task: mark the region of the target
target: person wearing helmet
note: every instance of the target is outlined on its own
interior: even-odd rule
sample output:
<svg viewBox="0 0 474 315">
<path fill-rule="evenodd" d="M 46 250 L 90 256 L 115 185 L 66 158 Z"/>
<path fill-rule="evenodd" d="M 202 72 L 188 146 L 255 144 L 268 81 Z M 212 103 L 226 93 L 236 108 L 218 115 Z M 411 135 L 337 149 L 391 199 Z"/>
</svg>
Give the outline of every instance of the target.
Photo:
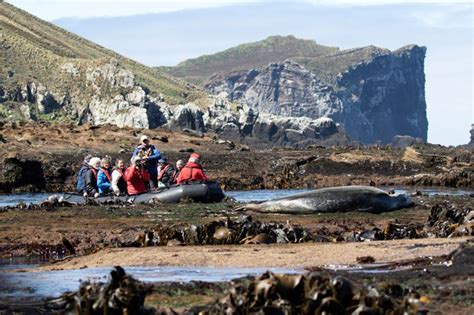
<svg viewBox="0 0 474 315">
<path fill-rule="evenodd" d="M 188 161 L 179 174 L 177 180 L 177 184 L 181 184 L 186 182 L 197 181 L 208 181 L 208 177 L 204 173 L 202 167 L 200 163 L 201 156 L 196 153 L 192 153 Z"/>
<path fill-rule="evenodd" d="M 158 177 L 157 167 L 158 161 L 161 157 L 161 153 L 154 145 L 150 144 L 150 139 L 145 135 L 140 136 L 140 143 L 133 152 L 132 159 L 137 156 L 140 157 L 142 163 L 150 176 L 149 185 L 151 189 L 158 188 L 158 181 L 157 177 Z"/>
</svg>

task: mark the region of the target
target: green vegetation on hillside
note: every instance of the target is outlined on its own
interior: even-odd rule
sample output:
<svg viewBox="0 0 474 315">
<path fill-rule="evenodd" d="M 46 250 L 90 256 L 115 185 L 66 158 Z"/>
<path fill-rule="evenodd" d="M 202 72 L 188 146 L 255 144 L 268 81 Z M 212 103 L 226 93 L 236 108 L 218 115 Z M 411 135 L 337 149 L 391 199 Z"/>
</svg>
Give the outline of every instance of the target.
<svg viewBox="0 0 474 315">
<path fill-rule="evenodd" d="M 339 48 L 320 45 L 314 41 L 298 39 L 291 35 L 289 36 L 271 36 L 264 40 L 240 45 L 212 55 L 205 55 L 197 58 L 184 61 L 173 67 L 160 67 L 159 69 L 163 70 L 174 76 L 182 78 L 197 84 L 201 84 L 213 75 L 220 73 L 228 73 L 234 71 L 250 69 L 266 65 L 273 62 L 280 62 L 290 58 L 305 57 L 312 58 L 332 53 L 338 52 Z"/>
<path fill-rule="evenodd" d="M 9 4 L 0 1 L 0 85 L 6 90 L 25 85 L 29 82 L 41 82 L 46 85 L 48 89 L 65 90 L 79 90 L 86 89 L 83 78 L 73 78 L 70 74 L 65 75 L 61 68 L 66 62 L 72 62 L 78 69 L 93 67 L 105 62 L 112 60 L 116 61 L 120 66 L 133 72 L 136 82 L 154 95 L 163 94 L 166 102 L 171 104 L 184 103 L 201 97 L 203 92 L 189 84 L 160 71 L 146 66 L 122 56 L 32 15 Z"/>
<path fill-rule="evenodd" d="M 265 66 L 271 63 L 282 62 L 287 59 L 295 61 L 314 73 L 322 80 L 327 82 L 333 80 L 337 74 L 364 60 L 371 59 L 375 56 L 391 52 L 388 50 L 372 46 L 351 49 L 342 51 L 335 47 L 323 46 L 312 40 L 299 39 L 291 36 L 271 36 L 264 40 L 240 45 L 212 55 L 204 55 L 200 57 L 184 61 L 173 67 L 159 67 L 158 69 L 197 85 L 203 85 L 215 75 L 225 75 L 237 71 L 244 71 Z"/>
<path fill-rule="evenodd" d="M 336 75 L 365 60 L 369 60 L 378 55 L 390 53 L 389 50 L 380 48 L 373 46 L 368 46 L 366 47 L 358 48 L 341 51 L 338 52 L 317 57 L 298 57 L 292 58 L 294 61 L 302 65 L 315 74 L 324 81 L 330 81 Z"/>
</svg>

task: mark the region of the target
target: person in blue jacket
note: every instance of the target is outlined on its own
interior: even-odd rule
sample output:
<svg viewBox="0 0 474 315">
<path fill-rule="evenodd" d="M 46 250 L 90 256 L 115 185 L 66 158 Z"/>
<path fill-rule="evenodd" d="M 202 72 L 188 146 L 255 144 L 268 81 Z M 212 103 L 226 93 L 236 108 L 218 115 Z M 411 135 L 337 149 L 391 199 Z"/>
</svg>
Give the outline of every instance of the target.
<svg viewBox="0 0 474 315">
<path fill-rule="evenodd" d="M 140 139 L 140 143 L 133 152 L 132 159 L 136 156 L 138 156 L 141 158 L 141 162 L 150 175 L 150 182 L 149 180 L 150 189 L 154 189 L 158 188 L 158 176 L 157 165 L 158 161 L 161 157 L 161 153 L 154 145 L 150 144 L 150 140 L 146 135 L 142 135 Z"/>
<path fill-rule="evenodd" d="M 77 175 L 76 189 L 78 193 L 83 194 L 86 190 L 86 174 L 87 172 L 90 168 L 89 162 L 93 155 L 87 154 L 81 164 L 81 167 Z"/>
<path fill-rule="evenodd" d="M 111 179 L 110 164 L 110 160 L 104 157 L 101 161 L 101 167 L 98 172 L 97 179 L 97 184 L 98 190 L 100 195 L 104 195 L 108 194 L 111 188 Z"/>
</svg>

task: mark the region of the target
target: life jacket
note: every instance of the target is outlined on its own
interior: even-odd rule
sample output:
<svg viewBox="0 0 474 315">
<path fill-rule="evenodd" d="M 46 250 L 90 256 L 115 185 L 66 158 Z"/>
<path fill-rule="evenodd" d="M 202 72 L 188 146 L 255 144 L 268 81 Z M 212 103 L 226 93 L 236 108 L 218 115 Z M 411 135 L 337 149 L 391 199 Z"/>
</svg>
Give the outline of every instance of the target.
<svg viewBox="0 0 474 315">
<path fill-rule="evenodd" d="M 143 193 L 147 191 L 146 186 L 146 182 L 150 180 L 150 176 L 148 172 L 144 170 L 137 170 L 134 166 L 130 166 L 125 172 L 125 179 L 127 183 L 127 190 L 129 195 L 134 195 Z"/>
<path fill-rule="evenodd" d="M 179 176 L 180 172 L 182 169 L 181 167 L 181 170 L 175 169 L 175 172 L 172 180 L 174 184 L 175 183 L 176 183 Z"/>
<path fill-rule="evenodd" d="M 97 181 L 98 170 L 97 170 L 93 167 L 90 168 L 94 176 L 95 181 Z"/>
<path fill-rule="evenodd" d="M 162 169 L 161 170 L 158 176 L 158 181 L 161 181 L 162 180 L 164 175 L 165 175 L 167 170 L 170 168 L 170 164 L 168 164 Z M 174 177 L 174 173 L 173 176 L 171 177 Z"/>
<path fill-rule="evenodd" d="M 112 181 L 111 176 L 108 169 L 102 168 L 101 169 L 103 173 L 104 173 L 107 178 L 108 182 L 111 183 Z M 96 176 L 97 178 L 97 173 Z"/>
<path fill-rule="evenodd" d="M 87 172 L 86 177 L 86 185 L 85 190 L 88 194 L 92 195 L 96 193 L 98 189 L 97 183 L 98 173 L 98 172 L 95 168 L 91 167 Z M 91 174 L 90 176 L 88 175 Z M 90 170 L 90 174 L 89 172 Z"/>
<path fill-rule="evenodd" d="M 208 179 L 206 175 L 204 173 L 202 169 L 202 166 L 196 163 L 188 162 L 183 168 L 180 172 L 178 177 L 177 179 L 177 183 L 180 184 L 184 182 L 193 181 L 207 181 Z"/>
<path fill-rule="evenodd" d="M 153 153 L 153 147 L 151 145 L 146 148 L 142 145 L 140 145 L 139 148 L 137 155 L 138 156 L 141 158 L 145 158 L 151 156 Z"/>
</svg>

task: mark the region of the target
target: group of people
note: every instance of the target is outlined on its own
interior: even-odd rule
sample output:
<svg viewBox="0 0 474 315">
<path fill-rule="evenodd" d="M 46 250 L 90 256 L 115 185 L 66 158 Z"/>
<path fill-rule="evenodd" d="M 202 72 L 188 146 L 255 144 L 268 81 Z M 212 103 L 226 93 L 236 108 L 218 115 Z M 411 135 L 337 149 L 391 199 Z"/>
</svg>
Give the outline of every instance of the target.
<svg viewBox="0 0 474 315">
<path fill-rule="evenodd" d="M 77 191 L 85 197 L 97 197 L 111 194 L 120 195 L 136 195 L 160 188 L 170 187 L 175 184 L 180 185 L 184 183 L 195 181 L 207 181 L 208 177 L 204 173 L 200 163 L 201 155 L 192 152 L 186 164 L 183 160 L 178 160 L 175 167 L 161 153 L 155 146 L 151 144 L 149 138 L 145 135 L 140 138 L 140 143 L 134 151 L 128 168 L 125 167 L 124 160 L 120 159 L 117 160 L 114 168 L 112 168 L 111 158 L 107 156 L 103 158 L 95 157 L 87 155 L 81 165 L 77 178 Z"/>
</svg>

